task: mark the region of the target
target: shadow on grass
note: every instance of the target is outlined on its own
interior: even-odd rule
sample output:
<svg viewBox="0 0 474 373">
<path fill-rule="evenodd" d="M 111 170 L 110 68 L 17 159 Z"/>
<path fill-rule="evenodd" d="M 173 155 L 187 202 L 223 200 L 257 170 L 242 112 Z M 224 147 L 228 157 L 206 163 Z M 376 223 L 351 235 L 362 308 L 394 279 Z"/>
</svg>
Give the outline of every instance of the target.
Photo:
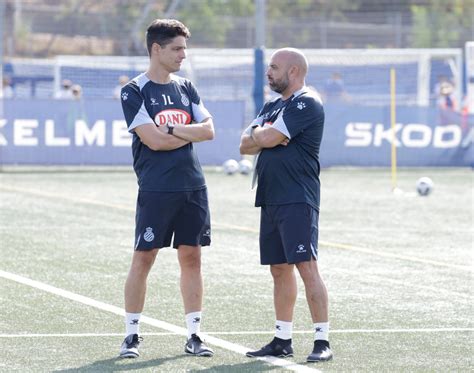
<svg viewBox="0 0 474 373">
<path fill-rule="evenodd" d="M 138 361 L 134 359 L 123 359 L 119 357 L 96 361 L 90 364 L 76 368 L 63 369 L 52 371 L 55 373 L 104 372 L 108 372 L 131 371 L 145 369 L 158 368 L 163 364 L 170 361 L 182 359 L 189 359 L 189 355 L 178 355 L 173 357 L 161 358 L 144 361 Z M 257 372 L 270 371 L 275 369 L 275 367 L 258 360 L 253 360 L 246 363 L 220 365 L 202 369 L 193 369 L 187 370 L 187 372 L 194 373 L 228 372 L 232 373 L 251 372 Z M 204 359 L 209 362 L 212 360 Z"/>
<path fill-rule="evenodd" d="M 218 372 L 233 373 L 252 372 L 256 372 L 271 371 L 278 368 L 267 363 L 257 360 L 253 360 L 246 363 L 232 364 L 226 364 L 203 369 L 191 369 L 186 371 L 189 373 L 205 373 Z"/>
<path fill-rule="evenodd" d="M 91 372 L 107 372 L 130 371 L 143 369 L 157 367 L 167 362 L 189 357 L 186 355 L 179 355 L 174 357 L 160 358 L 143 361 L 138 361 L 135 359 L 125 359 L 118 357 L 96 361 L 90 364 L 76 368 L 63 369 L 53 371 L 56 373 L 68 373 Z"/>
</svg>

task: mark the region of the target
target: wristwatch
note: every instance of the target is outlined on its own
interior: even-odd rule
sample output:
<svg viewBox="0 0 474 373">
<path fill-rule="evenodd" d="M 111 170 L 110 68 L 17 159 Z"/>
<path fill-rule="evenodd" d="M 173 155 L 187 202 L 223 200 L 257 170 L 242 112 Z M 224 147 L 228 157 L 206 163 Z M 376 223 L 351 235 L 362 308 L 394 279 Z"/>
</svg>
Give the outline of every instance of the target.
<svg viewBox="0 0 474 373">
<path fill-rule="evenodd" d="M 174 132 L 175 125 L 170 123 L 167 123 L 166 125 L 168 129 L 168 132 L 166 132 L 170 135 L 173 135 L 173 130 Z"/>
<path fill-rule="evenodd" d="M 254 133 L 255 128 L 259 127 L 259 124 L 251 124 L 249 136 L 252 137 L 253 135 L 253 131 Z"/>
</svg>

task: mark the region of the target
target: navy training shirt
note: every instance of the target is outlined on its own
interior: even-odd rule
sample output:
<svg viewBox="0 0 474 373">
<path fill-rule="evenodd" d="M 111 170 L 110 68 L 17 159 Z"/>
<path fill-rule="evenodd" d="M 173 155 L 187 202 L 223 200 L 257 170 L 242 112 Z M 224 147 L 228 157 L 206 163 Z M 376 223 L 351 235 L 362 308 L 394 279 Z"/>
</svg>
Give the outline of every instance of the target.
<svg viewBox="0 0 474 373">
<path fill-rule="evenodd" d="M 319 211 L 320 199 L 320 184 L 319 175 L 320 171 L 319 152 L 323 133 L 324 121 L 324 112 L 321 100 L 316 92 L 305 87 L 295 93 L 288 99 L 284 101 L 280 98 L 276 99 L 265 104 L 257 118 L 261 118 L 262 127 L 270 126 L 279 131 L 290 139 L 288 146 L 278 145 L 272 148 L 265 148 L 259 153 L 256 169 L 258 176 L 258 183 L 255 206 L 276 205 L 295 203 L 307 203 Z"/>
<path fill-rule="evenodd" d="M 177 149 L 166 151 L 154 151 L 141 142 L 140 138 L 135 132 L 135 128 L 142 125 L 164 125 L 168 122 L 174 124 L 189 124 L 193 122 L 200 122 L 211 116 L 200 99 L 198 92 L 189 80 L 173 75 L 170 84 L 159 84 L 152 81 L 143 73 L 133 79 L 121 89 L 121 99 L 123 111 L 129 132 L 133 134 L 132 147 L 133 165 L 138 181 L 140 191 L 170 192 L 199 190 L 205 188 L 205 181 L 199 161 L 191 143 Z"/>
</svg>

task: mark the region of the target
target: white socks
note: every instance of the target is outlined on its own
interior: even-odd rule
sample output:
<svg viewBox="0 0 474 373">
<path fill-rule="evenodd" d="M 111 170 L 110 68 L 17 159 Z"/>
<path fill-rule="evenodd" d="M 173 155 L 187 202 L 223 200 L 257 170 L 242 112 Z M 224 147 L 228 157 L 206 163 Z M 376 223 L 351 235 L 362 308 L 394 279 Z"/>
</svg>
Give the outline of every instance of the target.
<svg viewBox="0 0 474 373">
<path fill-rule="evenodd" d="M 192 334 L 199 334 L 200 330 L 201 320 L 201 312 L 194 312 L 186 314 L 186 322 L 188 333 L 188 338 L 190 338 Z M 133 334 L 139 334 L 139 328 L 141 313 L 126 313 L 125 321 L 126 329 L 126 336 Z"/>
<path fill-rule="evenodd" d="M 276 320 L 275 327 L 275 337 L 285 340 L 291 339 L 292 337 L 292 333 L 293 323 L 284 321 Z"/>
<path fill-rule="evenodd" d="M 315 333 L 314 340 L 321 340 L 328 341 L 329 331 L 329 322 L 323 322 L 321 323 L 314 323 L 314 329 Z"/>
<path fill-rule="evenodd" d="M 188 338 L 190 338 L 192 334 L 199 334 L 201 322 L 202 312 L 199 311 L 186 314 L 186 324 L 188 332 Z M 275 327 L 275 336 L 283 340 L 287 340 L 292 338 L 293 323 L 284 321 L 276 320 Z M 126 327 L 126 336 L 133 334 L 139 334 L 139 329 L 141 313 L 126 313 L 125 321 Z M 314 340 L 321 340 L 328 341 L 329 333 L 329 322 L 325 322 L 321 323 L 313 323 L 315 333 L 314 336 Z"/>
<path fill-rule="evenodd" d="M 190 338 L 192 334 L 198 334 L 200 333 L 200 329 L 202 313 L 201 311 L 197 312 L 192 312 L 185 315 L 186 323 L 188 334 L 188 339 Z"/>
<path fill-rule="evenodd" d="M 126 329 L 126 337 L 132 334 L 139 334 L 139 325 L 141 313 L 126 313 L 125 321 Z"/>
</svg>

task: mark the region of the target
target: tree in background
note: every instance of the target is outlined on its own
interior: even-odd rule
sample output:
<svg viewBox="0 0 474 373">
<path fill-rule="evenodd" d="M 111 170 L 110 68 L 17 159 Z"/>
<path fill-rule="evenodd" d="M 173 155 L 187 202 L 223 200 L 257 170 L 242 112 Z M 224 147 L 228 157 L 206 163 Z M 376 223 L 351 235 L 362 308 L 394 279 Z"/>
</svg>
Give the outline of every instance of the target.
<svg viewBox="0 0 474 373">
<path fill-rule="evenodd" d="M 255 0 L 32 0 L 0 0 L 5 7 L 3 25 L 4 39 L 4 49 L 7 56 L 49 57 L 59 54 L 88 54 L 147 55 L 144 43 L 144 29 L 154 18 L 178 18 L 191 29 L 192 37 L 190 42 L 193 47 L 231 47 L 248 48 L 253 46 L 255 27 Z M 374 28 L 378 25 L 393 27 L 396 38 L 395 46 L 425 48 L 448 47 L 463 47 L 466 40 L 472 40 L 474 29 L 474 0 L 266 0 L 266 44 L 269 49 L 290 45 L 302 48 L 321 48 L 350 47 L 353 40 L 359 48 L 370 44 L 374 47 L 387 47 L 392 41 L 389 36 L 378 35 Z M 352 33 L 352 27 L 358 28 Z M 365 24 L 368 31 L 363 31 Z"/>
<path fill-rule="evenodd" d="M 330 1 L 324 0 L 267 0 L 267 17 L 268 23 L 267 27 L 271 28 L 267 34 L 268 45 L 275 48 L 284 47 L 290 45 L 298 47 L 302 47 L 306 45 L 316 45 L 311 41 L 320 36 L 318 34 L 326 32 L 323 26 L 330 20 L 344 22 L 346 19 L 344 12 L 357 10 L 360 6 L 362 0 L 334 0 Z M 314 28 L 306 27 L 311 25 L 318 26 L 316 34 Z"/>
<path fill-rule="evenodd" d="M 462 37 L 463 31 L 469 29 L 474 18 L 474 0 L 429 0 L 426 5 L 412 5 L 411 9 L 413 17 L 413 39 L 411 43 L 412 47 L 419 48 L 447 48 L 455 46 Z"/>
<path fill-rule="evenodd" d="M 190 30 L 192 35 L 192 39 L 197 40 L 204 45 L 193 45 L 196 46 L 203 46 L 224 47 L 227 33 L 234 26 L 230 16 L 236 17 L 243 16 L 251 16 L 254 12 L 254 0 L 209 0 L 205 1 L 199 0 L 188 0 L 182 2 L 177 8 L 176 17 L 186 25 Z"/>
</svg>

